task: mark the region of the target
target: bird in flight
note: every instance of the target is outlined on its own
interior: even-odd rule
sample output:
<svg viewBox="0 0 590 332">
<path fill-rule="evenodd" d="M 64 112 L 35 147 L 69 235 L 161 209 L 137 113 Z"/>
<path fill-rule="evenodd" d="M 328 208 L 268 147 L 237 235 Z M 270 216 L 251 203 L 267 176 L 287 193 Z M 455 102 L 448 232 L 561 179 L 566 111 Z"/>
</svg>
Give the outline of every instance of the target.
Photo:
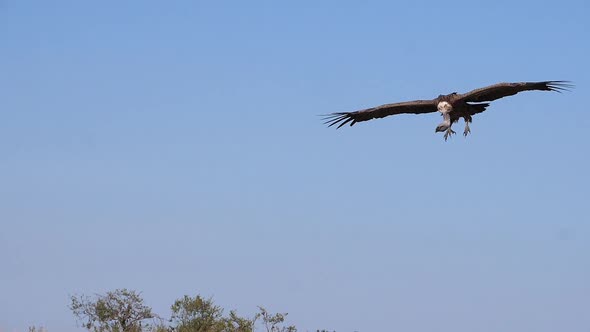
<svg viewBox="0 0 590 332">
<path fill-rule="evenodd" d="M 545 81 L 538 82 L 500 83 L 470 91 L 463 94 L 453 93 L 446 95 L 440 95 L 436 98 L 431 100 L 420 100 L 388 104 L 352 112 L 341 112 L 329 114 L 324 117 L 325 123 L 330 127 L 336 125 L 338 129 L 349 122 L 352 127 L 355 123 L 388 116 L 402 114 L 420 114 L 440 112 L 444 121 L 437 126 L 435 132 L 445 132 L 444 137 L 445 141 L 455 132 L 450 128 L 463 117 L 465 122 L 464 137 L 471 132 L 469 125 L 474 115 L 485 111 L 491 101 L 516 94 L 523 91 L 539 90 L 544 91 L 567 91 L 574 87 L 569 81 Z"/>
</svg>

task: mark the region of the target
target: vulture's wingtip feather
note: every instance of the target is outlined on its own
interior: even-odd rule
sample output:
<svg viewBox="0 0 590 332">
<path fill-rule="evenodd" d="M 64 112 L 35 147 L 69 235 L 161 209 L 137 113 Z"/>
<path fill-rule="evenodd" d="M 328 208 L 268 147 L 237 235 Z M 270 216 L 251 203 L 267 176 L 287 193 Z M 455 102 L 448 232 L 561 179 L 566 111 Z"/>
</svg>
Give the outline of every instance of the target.
<svg viewBox="0 0 590 332">
<path fill-rule="evenodd" d="M 333 126 L 337 124 L 339 125 L 335 128 L 337 129 L 341 127 L 354 119 L 350 115 L 350 113 L 344 112 L 336 112 L 338 113 L 334 113 L 323 115 L 324 124 L 331 128 Z M 354 120 L 351 124 L 351 125 L 354 124 Z"/>
<path fill-rule="evenodd" d="M 561 80 L 559 81 L 551 81 L 543 82 L 547 88 L 548 90 L 558 92 L 560 93 L 564 91 L 568 91 L 568 92 L 575 88 L 575 85 L 570 81 Z"/>
</svg>

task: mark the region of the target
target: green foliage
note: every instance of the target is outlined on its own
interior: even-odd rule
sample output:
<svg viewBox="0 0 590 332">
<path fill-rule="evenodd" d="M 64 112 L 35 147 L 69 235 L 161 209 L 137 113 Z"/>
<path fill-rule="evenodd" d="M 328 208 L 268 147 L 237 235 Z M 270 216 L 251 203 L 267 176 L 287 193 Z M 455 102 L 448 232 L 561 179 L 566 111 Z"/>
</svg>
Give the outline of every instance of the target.
<svg viewBox="0 0 590 332">
<path fill-rule="evenodd" d="M 214 304 L 211 298 L 205 299 L 198 295 L 194 297 L 185 296 L 181 299 L 177 299 L 171 308 L 172 312 L 171 322 L 174 324 L 174 330 L 180 332 L 253 332 L 253 321 L 249 319 L 240 317 L 234 311 L 230 311 L 229 317 L 224 317 L 222 308 Z"/>
<path fill-rule="evenodd" d="M 265 328 L 266 332 L 295 332 L 298 330 L 293 326 L 282 326 L 288 313 L 280 313 L 272 314 L 268 312 L 265 308 L 259 306 L 259 313 L 257 313 L 254 320 L 261 319 L 263 327 Z"/>
<path fill-rule="evenodd" d="M 270 332 L 297 332 L 296 326 L 285 326 L 285 319 L 288 313 L 280 313 L 272 314 L 263 307 L 259 307 L 259 311 L 252 319 L 239 316 L 235 311 L 229 311 L 229 315 L 224 315 L 224 309 L 214 303 L 211 298 L 206 299 L 199 295 L 192 297 L 186 295 L 175 301 L 171 308 L 172 314 L 168 325 L 159 317 L 151 312 L 151 308 L 143 304 L 143 300 L 138 292 L 122 289 L 117 289 L 104 295 L 88 296 L 71 296 L 70 308 L 77 319 L 83 327 L 93 332 L 253 332 L 257 331 Z M 39 332 L 34 329 L 29 332 Z"/>
<path fill-rule="evenodd" d="M 224 323 L 222 318 L 223 310 L 221 307 L 215 305 L 211 299 L 204 299 L 199 296 L 192 298 L 186 295 L 182 298 L 175 301 L 171 308 L 172 312 L 171 320 L 176 326 L 175 330 L 179 332 L 221 332 L 224 328 Z"/>
<path fill-rule="evenodd" d="M 150 332 L 169 332 L 173 331 L 173 329 L 164 325 L 160 323 L 160 324 L 155 325 L 151 327 Z"/>
<path fill-rule="evenodd" d="M 252 332 L 254 329 L 254 320 L 241 317 L 238 316 L 235 311 L 230 311 L 230 316 L 226 320 L 226 330 L 223 332 Z"/>
<path fill-rule="evenodd" d="M 143 304 L 143 300 L 139 293 L 125 289 L 118 289 L 114 291 L 108 292 L 104 295 L 96 295 L 95 297 L 83 296 L 71 296 L 70 308 L 82 326 L 90 331 L 99 332 L 138 332 L 146 330 L 150 326 L 144 322 L 156 316 L 151 312 L 151 308 Z"/>
</svg>

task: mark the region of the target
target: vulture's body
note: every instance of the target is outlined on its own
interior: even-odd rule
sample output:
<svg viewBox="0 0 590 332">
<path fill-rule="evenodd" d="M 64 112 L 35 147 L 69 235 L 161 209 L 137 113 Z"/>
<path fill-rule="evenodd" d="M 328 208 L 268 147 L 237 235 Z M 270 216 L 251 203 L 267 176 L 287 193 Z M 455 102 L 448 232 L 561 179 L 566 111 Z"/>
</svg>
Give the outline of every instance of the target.
<svg viewBox="0 0 590 332">
<path fill-rule="evenodd" d="M 491 101 L 516 94 L 523 91 L 535 90 L 560 92 L 573 87 L 566 81 L 545 81 L 541 82 L 500 83 L 468 92 L 464 94 L 453 93 L 446 95 L 441 95 L 431 100 L 420 100 L 383 105 L 353 112 L 344 112 L 328 114 L 325 119 L 329 127 L 335 125 L 339 128 L 346 124 L 354 125 L 355 123 L 398 114 L 419 114 L 440 112 L 443 117 L 443 122 L 437 126 L 435 132 L 445 132 L 444 136 L 445 140 L 451 135 L 455 133 L 451 128 L 454 123 L 463 118 L 465 122 L 464 136 L 470 133 L 469 123 L 471 123 L 474 115 L 485 111 Z"/>
</svg>

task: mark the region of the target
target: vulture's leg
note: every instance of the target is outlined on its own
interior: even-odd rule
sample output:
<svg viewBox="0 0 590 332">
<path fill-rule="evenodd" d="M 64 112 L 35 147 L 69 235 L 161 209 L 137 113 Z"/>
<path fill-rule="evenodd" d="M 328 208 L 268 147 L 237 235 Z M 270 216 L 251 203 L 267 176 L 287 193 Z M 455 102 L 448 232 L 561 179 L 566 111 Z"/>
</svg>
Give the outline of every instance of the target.
<svg viewBox="0 0 590 332">
<path fill-rule="evenodd" d="M 469 123 L 472 122 L 472 118 L 469 114 L 469 116 L 464 116 L 463 118 L 465 122 L 465 127 L 463 135 L 466 137 L 471 131 L 470 130 Z"/>
<path fill-rule="evenodd" d="M 463 135 L 466 137 L 471 131 L 470 132 L 469 122 L 467 121 L 465 121 L 465 127 Z"/>
<path fill-rule="evenodd" d="M 447 142 L 448 137 L 451 136 L 451 135 L 457 133 L 450 128 L 452 127 L 449 127 L 446 131 L 444 135 L 445 142 L 446 140 Z"/>
</svg>

